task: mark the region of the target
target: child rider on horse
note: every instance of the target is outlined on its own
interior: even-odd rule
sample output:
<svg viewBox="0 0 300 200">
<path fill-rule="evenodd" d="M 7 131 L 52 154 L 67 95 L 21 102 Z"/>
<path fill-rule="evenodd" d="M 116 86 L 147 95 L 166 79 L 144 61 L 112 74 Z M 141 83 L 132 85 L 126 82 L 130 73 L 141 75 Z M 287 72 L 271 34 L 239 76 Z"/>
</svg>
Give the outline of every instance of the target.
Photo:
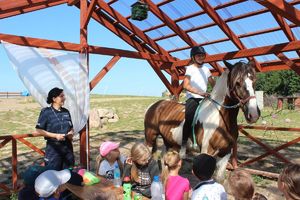
<svg viewBox="0 0 300 200">
<path fill-rule="evenodd" d="M 206 56 L 206 53 L 204 48 L 200 46 L 196 46 L 191 49 L 190 56 L 191 60 L 190 64 L 186 67 L 186 71 L 183 86 L 186 91 L 186 96 L 187 98 L 185 106 L 185 122 L 183 128 L 182 146 L 181 147 L 180 154 L 181 158 L 185 158 L 187 141 L 192 132 L 192 125 L 194 116 L 197 108 L 201 100 L 211 95 L 205 91 L 207 91 L 207 87 L 208 81 L 213 88 L 215 84 L 213 77 L 212 79 L 211 73 L 208 67 L 203 64 L 204 60 Z"/>
</svg>

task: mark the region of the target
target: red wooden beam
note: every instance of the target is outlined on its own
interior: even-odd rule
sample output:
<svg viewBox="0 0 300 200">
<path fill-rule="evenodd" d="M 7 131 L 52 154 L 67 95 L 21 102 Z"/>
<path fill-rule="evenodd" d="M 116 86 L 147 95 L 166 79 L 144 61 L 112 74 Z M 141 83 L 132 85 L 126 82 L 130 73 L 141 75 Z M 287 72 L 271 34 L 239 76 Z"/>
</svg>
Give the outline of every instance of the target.
<svg viewBox="0 0 300 200">
<path fill-rule="evenodd" d="M 78 3 L 80 0 L 68 0 L 68 4 L 67 2 L 68 6 L 72 6 Z"/>
<path fill-rule="evenodd" d="M 112 68 L 119 60 L 122 57 L 118 56 L 114 56 L 102 69 L 92 80 L 89 85 L 90 85 L 90 90 L 92 91 L 93 89 L 102 79 Z"/>
<path fill-rule="evenodd" d="M 238 38 L 243 38 L 255 35 L 263 34 L 276 31 L 281 30 L 281 27 L 273 27 L 275 28 L 271 28 L 257 31 L 245 33 L 246 34 L 237 35 Z M 222 42 L 229 41 L 230 39 L 226 37 L 227 38 L 223 38 L 206 42 L 198 44 L 201 45 L 208 45 L 217 43 Z M 190 48 L 189 46 L 185 46 L 185 47 L 178 48 L 169 50 L 168 52 L 171 53 L 171 52 L 175 52 L 188 49 Z M 293 24 L 288 26 L 291 28 L 293 28 L 297 26 Z M 156 39 L 153 40 L 156 41 Z"/>
<path fill-rule="evenodd" d="M 224 22 L 228 23 L 229 22 L 234 21 L 245 18 L 264 13 L 269 12 L 269 9 L 262 9 L 260 10 L 259 10 L 243 14 L 225 19 L 224 18 Z M 191 32 L 205 28 L 208 28 L 216 25 L 214 22 L 213 23 L 203 24 L 205 25 L 198 26 L 185 30 L 187 33 Z M 169 34 L 161 37 L 155 38 L 152 40 L 156 41 L 169 38 L 177 34 Z M 161 25 L 154 26 L 148 29 L 143 30 L 146 32 L 165 26 L 165 24 L 159 24 Z M 300 0 L 294 0 L 296 1 L 290 2 L 292 5 L 296 5 L 300 3 Z M 198 13 L 200 14 L 204 14 L 206 12 L 202 11 Z M 218 6 L 217 6 L 212 9 L 217 10 L 218 8 Z M 177 22 L 177 18 L 173 21 Z M 188 18 L 182 17 L 183 19 L 187 19 Z M 228 3 L 230 3 L 229 1 Z M 198 14 L 197 12 L 196 14 Z M 191 16 L 193 16 L 192 14 Z"/>
<path fill-rule="evenodd" d="M 20 45 L 26 46 L 46 48 L 49 49 L 53 49 L 69 51 L 80 52 L 81 48 L 81 46 L 82 45 L 73 43 L 58 41 L 35 38 L 5 34 L 1 34 L 0 32 L 0 40 L 1 40 L 15 44 Z M 113 56 L 118 55 L 122 57 L 125 57 L 139 59 L 146 59 L 166 62 L 170 62 L 170 60 L 165 56 L 160 55 L 156 54 L 152 54 L 144 52 L 137 52 L 119 49 L 110 48 L 94 46 L 89 46 L 89 53 L 105 55 Z"/>
<path fill-rule="evenodd" d="M 87 71 L 89 75 L 89 60 L 88 62 L 89 56 L 88 49 L 84 49 L 89 47 L 88 46 L 88 35 L 87 26 L 83 26 L 84 20 L 85 20 L 87 15 L 88 5 L 86 0 L 80 0 L 80 38 L 81 52 L 86 53 L 88 66 L 87 67 Z M 87 123 L 85 127 L 80 131 L 80 163 L 84 168 L 89 169 L 89 162 L 90 158 L 89 154 L 90 150 L 89 139 L 89 131 L 90 130 L 86 131 L 86 126 L 88 126 L 88 120 Z"/>
<path fill-rule="evenodd" d="M 97 10 L 99 11 L 93 13 L 93 18 L 98 22 L 103 25 L 114 33 L 129 44 L 141 52 L 146 52 L 144 51 L 152 52 L 156 47 L 150 45 L 150 49 L 145 46 L 145 45 L 138 42 L 137 42 L 133 36 L 126 33 L 126 30 L 124 30 L 119 26 L 119 22 L 112 20 L 110 16 L 107 16 L 106 12 L 102 12 L 101 10 Z M 170 88 L 170 84 L 161 72 L 157 72 L 160 70 L 155 68 L 160 66 L 156 64 L 151 60 L 149 60 L 151 64 L 155 71 L 159 76 L 168 89 Z M 126 19 L 116 12 L 111 12 L 111 14 L 114 14 L 116 18 L 120 18 L 121 20 L 126 22 Z M 141 31 L 127 20 L 127 25 L 129 25 L 128 28 L 132 27 L 131 26 L 139 32 Z M 176 59 L 172 58 L 167 52 L 167 56 L 172 62 Z M 166 52 L 165 50 L 158 46 L 159 47 L 158 51 Z M 166 72 L 170 73 L 167 69 Z"/>
<path fill-rule="evenodd" d="M 245 135 L 247 137 L 256 143 L 261 147 L 265 149 L 265 150 L 281 160 L 286 163 L 289 163 L 289 160 L 284 157 L 284 156 L 279 153 L 275 151 L 269 146 L 263 143 L 258 139 L 250 134 L 246 131 L 242 129 L 238 130 Z"/>
<path fill-rule="evenodd" d="M 295 42 L 291 42 L 273 45 L 248 49 L 237 51 L 212 55 L 207 56 L 204 62 L 212 62 L 226 60 L 238 58 L 242 58 L 246 57 L 262 55 L 269 54 L 284 52 L 288 51 L 299 50 L 300 48 L 300 41 L 293 41 Z M 186 59 L 187 60 L 176 61 L 176 65 L 179 66 L 183 66 L 187 65 L 190 60 Z"/>
<path fill-rule="evenodd" d="M 283 17 L 284 17 L 295 24 L 300 25 L 300 11 L 290 4 L 283 0 L 270 0 L 266 1 L 256 0 L 256 2 L 264 6 L 274 13 L 277 13 Z"/>
<path fill-rule="evenodd" d="M 91 0 L 91 2 L 88 8 L 86 16 L 83 22 L 82 23 L 82 27 L 86 27 L 89 22 L 90 18 L 91 18 L 92 12 L 94 9 L 96 5 L 96 0 Z"/>
<path fill-rule="evenodd" d="M 1 19 L 18 15 L 46 8 L 63 4 L 67 2 L 67 0 L 29 0 L 31 1 L 25 0 L 20 0 L 16 1 L 11 0 L 7 1 L 0 1 L 0 19 Z"/>
<path fill-rule="evenodd" d="M 101 12 L 97 13 L 93 13 L 93 15 L 92 15 L 95 20 L 107 28 L 119 37 L 125 41 L 130 45 L 141 52 L 145 52 L 149 51 L 146 47 L 141 44 L 137 42 L 131 37 L 124 32 L 125 31 L 119 30 L 116 26 L 116 24 L 114 24 L 110 21 L 107 19 L 107 15 L 104 13 Z M 170 73 L 166 68 L 166 73 L 167 71 L 170 75 Z M 149 59 L 150 61 L 154 61 L 155 60 Z M 152 65 L 156 67 L 158 66 L 156 65 Z M 154 55 L 153 53 L 152 55 Z M 151 49 L 150 50 L 151 52 Z M 166 86 L 167 88 L 167 85 Z"/>
<path fill-rule="evenodd" d="M 25 139 L 23 138 L 18 138 L 17 140 L 21 142 L 36 152 L 43 156 L 45 156 L 45 152 L 40 149 Z"/>
<path fill-rule="evenodd" d="M 124 17 L 119 13 L 108 5 L 107 3 L 102 0 L 97 0 L 99 7 L 107 13 L 117 21 L 114 23 L 120 23 L 124 26 L 135 35 L 137 36 L 152 48 L 159 53 L 166 56 L 171 58 L 167 51 L 166 51 L 156 43 L 142 31 L 140 29 L 130 22 Z"/>
<path fill-rule="evenodd" d="M 110 0 L 108 3 L 108 5 L 110 5 L 118 1 L 119 0 Z"/>
<path fill-rule="evenodd" d="M 281 60 L 294 71 L 299 75 L 300 75 L 300 66 L 295 63 L 287 57 L 282 53 L 276 53 L 276 56 Z"/>
<path fill-rule="evenodd" d="M 11 138 L 7 138 L 3 140 L 0 144 L 0 149 L 6 145 L 7 143 L 11 141 Z"/>
<path fill-rule="evenodd" d="M 240 164 L 240 167 L 245 167 L 243 166 L 248 165 L 252 163 L 262 159 L 272 154 L 270 151 L 268 152 L 267 152 L 257 157 L 250 160 L 248 160 Z M 277 152 L 288 147 L 297 143 L 300 142 L 300 137 L 297 138 L 284 144 L 277 147 L 273 149 L 271 149 L 275 152 Z"/>
<path fill-rule="evenodd" d="M 189 37 L 189 35 L 185 32 L 169 17 L 160 9 L 150 0 L 144 0 L 148 5 L 151 12 L 158 17 L 161 21 L 165 22 L 166 25 L 172 30 L 184 41 L 189 45 L 192 46 L 196 46 L 197 44 L 193 39 Z"/>
<path fill-rule="evenodd" d="M 277 22 L 280 26 L 282 30 L 285 34 L 289 41 L 295 41 L 297 40 L 288 24 L 283 17 L 278 14 L 279 13 L 274 13 L 272 12 L 273 17 L 275 18 Z M 296 51 L 296 52 L 300 58 L 300 54 L 299 51 Z"/>
<path fill-rule="evenodd" d="M 246 49 L 246 48 L 240 40 L 236 35 L 224 21 L 213 8 L 206 0 L 196 0 L 196 3 L 201 6 L 204 11 L 206 11 L 207 14 L 220 28 L 227 36 L 237 47 L 237 48 L 241 50 Z M 261 71 L 261 68 L 257 61 L 252 57 L 253 58 L 249 58 L 255 62 L 255 67 L 257 71 Z"/>
<path fill-rule="evenodd" d="M 17 143 L 16 139 L 12 139 L 12 180 L 13 190 L 16 190 L 17 188 L 17 181 L 18 177 L 17 168 Z"/>
<path fill-rule="evenodd" d="M 10 189 L 5 185 L 0 183 L 0 188 L 3 189 L 4 191 L 6 191 L 4 194 L 9 194 L 10 193 Z M 0 193 L 1 194 L 1 193 Z M 0 196 L 1 196 L 1 195 Z"/>
<path fill-rule="evenodd" d="M 156 62 L 149 60 L 148 61 L 148 62 L 151 66 L 155 72 L 159 77 L 169 91 L 173 94 L 175 93 L 175 91 L 171 84 L 169 82 L 161 71 L 160 66 L 162 65 L 160 65 Z"/>
<path fill-rule="evenodd" d="M 199 12 L 192 13 L 188 15 L 184 16 L 178 18 L 173 20 L 175 23 L 198 16 L 202 14 L 206 14 L 205 13 L 204 11 L 197 11 Z M 232 0 L 234 1 L 230 1 L 223 4 L 220 4 L 213 8 L 216 10 L 230 6 L 246 1 L 247 0 Z M 166 24 L 164 23 L 162 24 L 161 24 L 145 29 L 144 32 L 148 32 L 164 26 L 166 26 Z M 158 4 L 157 4 L 158 7 L 162 5 Z"/>
<path fill-rule="evenodd" d="M 164 0 L 158 3 L 157 4 L 158 7 L 162 6 L 169 3 L 175 1 L 173 0 Z"/>
</svg>

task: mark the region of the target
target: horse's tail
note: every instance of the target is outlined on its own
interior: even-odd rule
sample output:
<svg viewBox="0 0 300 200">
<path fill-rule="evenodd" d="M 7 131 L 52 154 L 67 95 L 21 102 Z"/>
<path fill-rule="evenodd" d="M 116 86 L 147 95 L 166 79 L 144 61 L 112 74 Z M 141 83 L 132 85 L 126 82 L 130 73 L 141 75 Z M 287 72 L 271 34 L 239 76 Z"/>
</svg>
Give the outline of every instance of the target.
<svg viewBox="0 0 300 200">
<path fill-rule="evenodd" d="M 153 147 L 152 149 L 152 153 L 153 153 L 157 150 L 156 141 L 158 135 L 160 134 L 159 129 L 159 116 L 160 112 L 158 112 L 158 111 L 160 104 L 165 100 L 161 100 L 157 102 L 156 102 L 150 106 L 149 107 L 146 112 L 145 115 L 144 121 L 145 135 L 145 143 L 146 143 L 148 147 Z"/>
</svg>

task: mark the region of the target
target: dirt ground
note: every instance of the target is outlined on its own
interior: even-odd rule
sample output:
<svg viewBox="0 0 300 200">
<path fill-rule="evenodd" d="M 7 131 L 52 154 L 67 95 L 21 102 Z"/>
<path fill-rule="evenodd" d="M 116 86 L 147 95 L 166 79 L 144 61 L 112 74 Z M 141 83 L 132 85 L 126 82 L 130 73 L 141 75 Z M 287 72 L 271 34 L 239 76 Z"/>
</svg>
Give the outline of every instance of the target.
<svg viewBox="0 0 300 200">
<path fill-rule="evenodd" d="M 104 134 L 99 134 L 90 137 L 90 142 L 91 170 L 93 171 L 95 167 L 95 159 L 98 153 L 98 147 L 103 141 L 110 140 L 119 141 L 121 152 L 126 155 L 129 155 L 129 151 L 132 145 L 136 142 L 141 142 L 145 139 L 142 131 L 128 132 L 129 131 L 113 132 L 109 132 L 109 130 Z M 279 200 L 284 199 L 282 195 L 277 189 L 277 181 L 273 180 L 256 177 L 256 191 L 263 194 L 268 197 L 269 200 Z M 20 98 L 22 99 L 0 99 L 0 111 L 18 110 L 22 110 L 26 108 L 41 108 L 38 104 L 31 99 Z M 18 172 L 20 173 L 35 161 L 36 163 L 42 162 L 42 158 L 35 152 L 25 152 L 27 153 L 18 152 Z M 264 151 L 257 146 L 249 143 L 243 143 L 239 145 L 238 153 L 240 162 L 259 155 Z M 283 164 L 273 157 L 269 157 L 269 158 L 255 164 L 253 167 L 255 169 L 278 172 L 278 168 L 282 168 Z M 1 171 L 0 182 L 9 184 L 11 181 L 11 162 L 10 158 L 1 159 L 0 160 L 0 165 L 4 170 Z M 195 185 L 198 181 L 191 175 L 191 162 L 186 160 L 184 166 L 181 172 L 182 175 L 187 177 L 191 180 L 191 185 Z M 283 152 L 282 153 L 295 162 L 300 163 L 299 156 L 299 145 L 295 147 Z M 79 140 L 74 141 L 74 150 L 76 153 L 76 160 L 79 160 Z M 161 139 L 158 144 L 162 145 Z M 229 199 L 234 199 L 230 196 L 229 194 Z M 226 189 L 227 188 L 226 183 L 224 183 Z"/>
</svg>

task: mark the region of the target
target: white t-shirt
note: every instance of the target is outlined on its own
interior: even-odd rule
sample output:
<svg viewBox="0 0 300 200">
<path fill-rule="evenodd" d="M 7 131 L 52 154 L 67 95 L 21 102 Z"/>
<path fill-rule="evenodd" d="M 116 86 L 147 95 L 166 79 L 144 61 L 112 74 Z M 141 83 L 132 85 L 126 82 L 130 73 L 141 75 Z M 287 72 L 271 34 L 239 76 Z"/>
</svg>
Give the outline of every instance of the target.
<svg viewBox="0 0 300 200">
<path fill-rule="evenodd" d="M 197 185 L 202 184 L 204 185 L 201 185 L 201 186 L 192 192 L 191 200 L 227 200 L 227 194 L 225 191 L 224 187 L 220 184 L 216 182 L 215 183 L 212 179 L 205 182 L 212 182 L 211 184 L 203 184 L 203 182 L 201 182 Z"/>
<path fill-rule="evenodd" d="M 186 67 L 186 71 L 185 75 L 190 77 L 190 84 L 191 86 L 196 88 L 200 91 L 202 92 L 206 92 L 207 90 L 207 85 L 208 79 L 211 75 L 211 73 L 209 69 L 205 65 L 201 65 L 203 66 L 199 68 L 195 65 L 193 64 Z M 201 95 L 195 94 L 188 91 L 187 92 L 187 97 L 188 99 L 192 97 L 195 98 L 203 98 Z"/>
<path fill-rule="evenodd" d="M 98 174 L 102 176 L 104 176 L 108 179 L 113 179 L 114 175 L 114 172 L 113 172 L 115 168 L 115 165 L 119 163 L 116 160 L 115 163 L 112 165 L 111 166 L 107 160 L 103 160 L 100 165 L 99 167 Z M 120 158 L 121 162 L 124 164 L 126 159 L 125 157 L 121 155 Z"/>
</svg>

